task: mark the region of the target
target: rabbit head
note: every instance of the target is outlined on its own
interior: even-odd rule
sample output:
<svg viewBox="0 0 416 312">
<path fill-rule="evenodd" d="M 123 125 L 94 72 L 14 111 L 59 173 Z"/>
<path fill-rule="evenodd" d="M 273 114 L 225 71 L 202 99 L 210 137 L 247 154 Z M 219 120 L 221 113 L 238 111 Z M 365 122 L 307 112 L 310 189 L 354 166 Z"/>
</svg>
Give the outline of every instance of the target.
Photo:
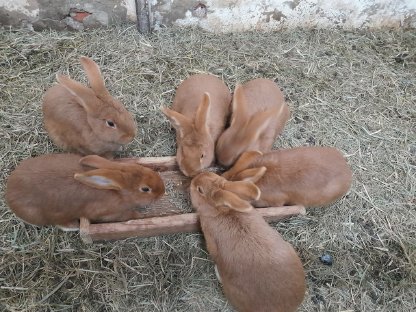
<svg viewBox="0 0 416 312">
<path fill-rule="evenodd" d="M 202 172 L 192 180 L 190 190 L 192 203 L 195 208 L 201 215 L 214 216 L 232 211 L 245 212 L 251 211 L 253 208 L 250 203 L 250 201 L 259 199 L 261 194 L 259 188 L 252 182 L 243 181 L 231 182 L 211 172 Z"/>
<path fill-rule="evenodd" d="M 251 150 L 255 150 L 259 149 L 259 137 L 267 131 L 269 126 L 269 121 L 274 118 L 273 109 L 262 111 L 257 113 L 251 117 L 246 112 L 247 103 L 243 88 L 240 84 L 237 84 L 235 90 L 232 102 L 232 116 L 230 126 L 222 134 L 219 138 L 216 145 L 216 156 L 219 163 L 225 166 L 231 166 L 244 151 Z"/>
<path fill-rule="evenodd" d="M 75 173 L 74 179 L 82 183 L 95 188 L 119 191 L 121 196 L 125 202 L 129 202 L 136 207 L 142 207 L 151 203 L 162 196 L 165 191 L 165 187 L 163 181 L 158 173 L 150 169 L 137 164 L 111 161 L 96 155 L 91 155 L 81 158 L 79 162 L 81 165 L 90 167 L 95 169 L 79 173 Z"/>
<path fill-rule="evenodd" d="M 208 118 L 210 106 L 210 98 L 209 93 L 205 93 L 202 100 L 196 112 L 195 119 L 193 120 L 173 110 L 167 108 L 163 108 L 162 111 L 169 120 L 171 124 L 175 129 L 177 133 L 177 161 L 182 172 L 187 176 L 191 177 L 197 175 L 201 170 L 210 166 L 213 162 L 215 157 L 214 152 L 215 144 L 209 132 L 208 125 Z"/>
<path fill-rule="evenodd" d="M 136 122 L 133 117 L 119 101 L 112 97 L 106 88 L 98 65 L 89 57 L 81 56 L 80 61 L 87 75 L 91 88 L 89 88 L 65 75 L 57 74 L 57 80 L 59 84 L 72 94 L 77 102 L 86 112 L 88 124 L 96 136 L 103 141 L 123 145 L 128 143 L 133 140 L 137 132 Z"/>
</svg>

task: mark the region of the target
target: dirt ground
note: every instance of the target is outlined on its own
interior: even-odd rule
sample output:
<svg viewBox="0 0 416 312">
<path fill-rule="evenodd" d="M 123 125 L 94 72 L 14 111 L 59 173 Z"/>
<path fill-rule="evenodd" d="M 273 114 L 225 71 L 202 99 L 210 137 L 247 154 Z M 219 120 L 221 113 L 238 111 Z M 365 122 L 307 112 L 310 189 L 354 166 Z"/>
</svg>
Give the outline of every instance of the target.
<svg viewBox="0 0 416 312">
<path fill-rule="evenodd" d="M 89 55 L 100 64 L 109 90 L 135 114 L 139 129 L 137 137 L 121 156 L 163 156 L 176 154 L 174 132 L 158 108 L 170 105 L 177 85 L 191 74 L 205 72 L 219 75 L 232 90 L 236 83 L 259 77 L 272 79 L 280 84 L 293 114 L 283 133 L 275 142 L 275 148 L 286 148 L 304 145 L 335 146 L 344 153 L 354 172 L 354 182 L 348 195 L 331 206 L 307 210 L 307 215 L 273 225 L 297 250 L 304 264 L 308 286 L 307 294 L 300 311 L 416 311 L 416 31 L 389 31 L 287 30 L 270 33 L 212 34 L 196 29 L 166 29 L 146 37 L 138 35 L 133 25 L 85 32 L 35 32 L 0 30 L 0 162 L 0 311 L 233 311 L 222 294 L 201 234 L 182 234 L 142 239 L 132 238 L 120 241 L 87 245 L 81 243 L 78 233 L 66 233 L 54 228 L 39 228 L 24 224 L 11 213 L 4 200 L 5 183 L 8 175 L 21 160 L 33 156 L 59 151 L 49 139 L 43 127 L 41 111 L 41 98 L 46 89 L 54 83 L 57 71 L 86 82 L 78 60 L 79 55 Z M 324 265 L 319 259 L 326 252 L 335 258 L 332 266 Z"/>
</svg>

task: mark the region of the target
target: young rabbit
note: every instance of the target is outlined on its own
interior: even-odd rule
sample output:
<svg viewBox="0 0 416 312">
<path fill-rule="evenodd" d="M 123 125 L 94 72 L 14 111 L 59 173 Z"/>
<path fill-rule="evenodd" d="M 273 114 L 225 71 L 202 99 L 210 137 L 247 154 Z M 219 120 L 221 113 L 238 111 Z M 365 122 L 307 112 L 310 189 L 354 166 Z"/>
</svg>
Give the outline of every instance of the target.
<svg viewBox="0 0 416 312">
<path fill-rule="evenodd" d="M 94 222 L 122 221 L 140 218 L 142 213 L 134 209 L 146 206 L 163 195 L 165 190 L 164 184 L 159 174 L 146 167 L 131 163 L 115 162 L 93 155 L 83 157 L 73 154 L 51 154 L 23 160 L 7 179 L 6 200 L 9 206 L 17 216 L 26 222 L 35 225 L 54 225 L 67 229 L 77 228 L 80 217 L 85 217 Z"/>
<path fill-rule="evenodd" d="M 63 75 L 57 74 L 59 84 L 48 89 L 43 98 L 43 114 L 45 127 L 54 143 L 65 150 L 76 152 L 84 155 L 93 154 L 104 155 L 108 157 L 112 157 L 113 152 L 121 150 L 122 146 L 132 141 L 137 133 L 136 124 L 133 117 L 118 100 L 112 97 L 106 88 L 98 66 L 92 59 L 82 56 L 80 61 L 87 75 L 91 88 L 86 86 Z"/>
<path fill-rule="evenodd" d="M 209 253 L 216 265 L 217 271 L 221 279 L 224 293 L 233 306 L 240 312 L 288 312 L 295 311 L 302 301 L 305 293 L 305 276 L 302 264 L 297 254 L 291 245 L 285 241 L 278 232 L 271 228 L 261 216 L 253 208 L 247 200 L 255 200 L 261 195 L 259 190 L 252 182 L 228 182 L 223 178 L 211 172 L 204 172 L 195 177 L 192 181 L 190 190 L 192 203 L 199 215 L 200 222 Z"/>
<path fill-rule="evenodd" d="M 276 138 L 282 131 L 290 115 L 289 109 L 284 100 L 283 94 L 279 88 L 273 81 L 259 78 L 250 81 L 243 85 L 237 84 L 234 94 L 232 104 L 232 112 L 231 125 L 222 134 L 218 140 L 216 147 L 216 156 L 219 163 L 225 166 L 231 166 L 244 151 L 257 150 L 264 152 L 270 150 Z"/>
<path fill-rule="evenodd" d="M 306 207 L 322 206 L 330 204 L 346 194 L 350 187 L 352 180 L 352 172 L 343 156 L 337 149 L 329 147 L 299 147 L 290 149 L 272 151 L 264 154 L 257 151 L 244 152 L 233 167 L 222 175 L 228 180 L 239 181 L 250 181 L 256 184 L 261 191 L 261 197 L 252 203 L 256 207 L 261 207 L 291 205 L 302 205 Z"/>
<path fill-rule="evenodd" d="M 183 81 L 178 88 L 172 105 L 172 109 L 164 108 L 162 111 L 170 121 L 172 125 L 176 130 L 177 150 L 177 161 L 182 172 L 187 176 L 194 176 L 201 170 L 210 166 L 215 161 L 215 144 L 218 138 L 225 128 L 225 124 L 229 114 L 231 99 L 231 94 L 224 82 L 214 76 L 205 74 L 198 74 L 190 77 Z"/>
</svg>

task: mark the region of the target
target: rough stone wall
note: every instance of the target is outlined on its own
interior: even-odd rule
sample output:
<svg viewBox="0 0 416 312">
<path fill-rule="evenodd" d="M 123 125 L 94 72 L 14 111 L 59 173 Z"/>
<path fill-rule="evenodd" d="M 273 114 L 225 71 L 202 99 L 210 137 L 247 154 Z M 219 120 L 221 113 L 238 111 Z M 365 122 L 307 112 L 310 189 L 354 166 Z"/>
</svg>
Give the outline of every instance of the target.
<svg viewBox="0 0 416 312">
<path fill-rule="evenodd" d="M 209 31 L 222 32 L 253 30 L 274 30 L 283 27 L 340 27 L 344 28 L 381 27 L 416 27 L 416 0 L 256 0 L 204 0 L 200 1 L 190 0 L 137 0 L 149 8 L 148 23 L 152 28 L 156 29 L 173 25 L 192 26 L 197 25 Z M 136 18 L 135 0 L 86 0 L 82 1 L 66 0 L 0 0 L 0 24 L 32 28 L 36 30 L 50 27 L 58 29 L 68 28 L 80 30 L 86 28 L 125 22 L 135 22 Z"/>
<path fill-rule="evenodd" d="M 125 22 L 127 19 L 127 8 L 125 0 L 102 0 L 98 1 L 90 0 L 81 1 L 67 0 L 0 0 L 0 24 L 18 27 L 26 27 L 38 30 L 46 28 L 62 29 L 67 28 L 79 30 L 90 27 L 105 26 L 115 23 Z"/>
</svg>

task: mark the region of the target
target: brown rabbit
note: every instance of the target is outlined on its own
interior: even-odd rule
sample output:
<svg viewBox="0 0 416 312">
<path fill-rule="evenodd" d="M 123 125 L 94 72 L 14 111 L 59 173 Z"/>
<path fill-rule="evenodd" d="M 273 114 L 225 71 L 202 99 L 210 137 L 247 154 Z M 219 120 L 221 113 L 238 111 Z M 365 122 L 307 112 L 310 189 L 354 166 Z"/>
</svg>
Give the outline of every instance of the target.
<svg viewBox="0 0 416 312">
<path fill-rule="evenodd" d="M 80 61 L 87 75 L 91 88 L 84 85 L 65 76 L 57 74 L 58 85 L 51 87 L 45 94 L 43 100 L 43 111 L 45 127 L 54 143 L 65 150 L 76 152 L 85 155 L 92 154 L 105 155 L 111 158 L 113 152 L 121 150 L 122 146 L 132 141 L 137 131 L 134 118 L 119 101 L 112 97 L 106 88 L 98 65 L 90 58 L 82 56 Z"/>
<path fill-rule="evenodd" d="M 231 125 L 223 133 L 218 140 L 216 147 L 216 153 L 217 161 L 222 165 L 227 166 L 231 166 L 244 151 L 257 150 L 264 152 L 270 150 L 276 138 L 282 131 L 290 115 L 289 109 L 284 100 L 283 94 L 279 88 L 273 81 L 260 78 L 249 81 L 243 85 L 237 84 L 234 94 L 232 104 L 232 112 Z"/>
<path fill-rule="evenodd" d="M 312 207 L 328 205 L 346 194 L 350 187 L 352 180 L 352 172 L 343 156 L 337 149 L 329 147 L 299 147 L 295 148 L 273 151 L 263 154 L 257 151 L 244 152 L 233 167 L 222 175 L 228 180 L 237 181 L 243 180 L 255 183 L 261 191 L 261 197 L 252 203 L 256 207 L 261 207 L 291 205 L 302 205 L 306 207 Z"/>
<path fill-rule="evenodd" d="M 177 161 L 182 172 L 187 176 L 194 176 L 201 170 L 210 166 L 215 161 L 215 144 L 218 138 L 225 128 L 225 124 L 229 114 L 231 99 L 231 94 L 224 82 L 214 76 L 205 74 L 198 74 L 190 77 L 183 81 L 178 88 L 172 105 L 172 109 L 164 108 L 162 111 L 170 121 L 172 125 L 176 130 L 177 150 Z"/>
<path fill-rule="evenodd" d="M 72 229 L 77 227 L 80 217 L 85 217 L 94 222 L 122 221 L 140 218 L 142 213 L 134 209 L 146 206 L 163 195 L 165 190 L 164 184 L 159 174 L 146 167 L 131 163 L 114 162 L 95 155 L 91 155 L 83 157 L 73 154 L 51 154 L 23 160 L 7 179 L 6 200 L 9 206 L 19 218 L 31 224 L 40 226 L 47 225 L 56 225 L 66 229 Z"/>
<path fill-rule="evenodd" d="M 221 279 L 224 293 L 233 306 L 240 312 L 288 312 L 295 311 L 302 301 L 305 293 L 305 276 L 302 264 L 297 254 L 291 245 L 285 241 L 278 232 L 271 228 L 261 216 L 253 208 L 247 200 L 256 200 L 261 195 L 259 190 L 252 182 L 228 182 L 223 178 L 211 172 L 204 172 L 195 177 L 192 181 L 190 190 L 192 203 L 199 215 L 202 231 L 204 235 L 209 253 L 216 265 L 218 273 Z"/>
</svg>

